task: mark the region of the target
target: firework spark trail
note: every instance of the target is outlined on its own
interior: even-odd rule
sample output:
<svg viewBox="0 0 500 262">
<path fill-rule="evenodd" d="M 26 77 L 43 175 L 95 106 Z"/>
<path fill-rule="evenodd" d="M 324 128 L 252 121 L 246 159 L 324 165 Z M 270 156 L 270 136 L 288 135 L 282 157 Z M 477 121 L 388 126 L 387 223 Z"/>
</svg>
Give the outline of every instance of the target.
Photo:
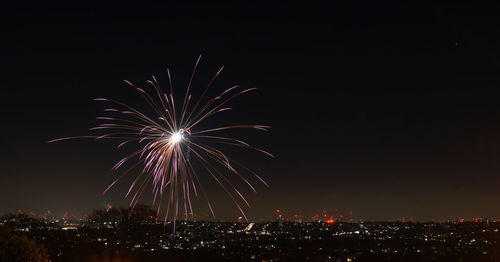
<svg viewBox="0 0 500 262">
<path fill-rule="evenodd" d="M 216 217 L 214 211 L 199 177 L 201 173 L 208 173 L 230 197 L 245 219 L 246 215 L 239 201 L 250 207 L 249 203 L 227 175 L 221 171 L 224 170 L 239 177 L 252 191 L 256 192 L 254 185 L 247 179 L 241 170 L 249 174 L 268 187 L 267 183 L 252 170 L 228 157 L 216 144 L 247 148 L 272 156 L 269 152 L 253 146 L 239 139 L 218 135 L 217 132 L 238 129 L 252 129 L 266 131 L 271 127 L 263 125 L 231 125 L 205 129 L 196 129 L 200 123 L 217 114 L 232 109 L 223 106 L 237 97 L 256 89 L 252 88 L 240 90 L 238 85 L 230 87 L 206 102 L 202 102 L 208 91 L 222 71 L 222 66 L 212 78 L 194 105 L 190 92 L 193 80 L 201 58 L 200 54 L 195 64 L 187 85 L 180 110 L 176 110 L 171 73 L 167 68 L 170 94 L 162 90 L 155 76 L 146 82 L 154 89 L 155 97 L 127 80 L 123 81 L 136 90 L 139 94 L 153 110 L 156 115 L 148 115 L 124 103 L 112 99 L 98 98 L 93 100 L 114 105 L 104 109 L 105 116 L 100 116 L 96 118 L 106 122 L 90 129 L 92 131 L 109 131 L 109 133 L 93 136 L 80 136 L 55 139 L 50 142 L 79 138 L 112 139 L 124 140 L 116 147 L 121 148 L 127 144 L 135 142 L 140 145 L 139 149 L 123 158 L 113 166 L 113 171 L 120 168 L 134 159 L 139 159 L 106 188 L 103 193 L 105 193 L 127 174 L 141 164 L 143 168 L 131 184 L 125 197 L 132 196 L 130 205 L 133 209 L 149 183 L 152 184 L 153 204 L 158 203 L 157 213 L 159 217 L 164 199 L 167 203 L 164 221 L 166 222 L 171 213 L 174 224 L 180 212 L 184 213 L 185 218 L 193 214 L 191 194 L 198 196 L 200 191 L 206 200 L 212 216 Z M 194 161 L 201 167 L 202 172 L 195 172 Z"/>
</svg>

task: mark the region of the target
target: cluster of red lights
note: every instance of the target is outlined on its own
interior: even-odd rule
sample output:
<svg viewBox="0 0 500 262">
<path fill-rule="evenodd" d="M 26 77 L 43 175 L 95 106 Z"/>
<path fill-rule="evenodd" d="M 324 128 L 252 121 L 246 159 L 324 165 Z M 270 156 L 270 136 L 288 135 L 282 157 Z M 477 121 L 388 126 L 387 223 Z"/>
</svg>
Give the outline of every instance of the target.
<svg viewBox="0 0 500 262">
<path fill-rule="evenodd" d="M 330 217 L 327 215 L 326 210 L 323 210 L 322 218 L 321 220 L 326 223 L 329 224 L 333 224 L 335 223 L 335 219 L 334 216 L 330 216 Z M 276 209 L 277 217 L 277 218 L 281 219 L 284 217 L 280 209 Z M 302 216 L 298 214 L 294 214 L 293 216 L 295 219 L 299 219 L 303 217 Z M 320 218 L 317 214 L 315 214 L 316 220 Z M 285 218 L 286 221 L 288 221 L 288 218 Z"/>
</svg>

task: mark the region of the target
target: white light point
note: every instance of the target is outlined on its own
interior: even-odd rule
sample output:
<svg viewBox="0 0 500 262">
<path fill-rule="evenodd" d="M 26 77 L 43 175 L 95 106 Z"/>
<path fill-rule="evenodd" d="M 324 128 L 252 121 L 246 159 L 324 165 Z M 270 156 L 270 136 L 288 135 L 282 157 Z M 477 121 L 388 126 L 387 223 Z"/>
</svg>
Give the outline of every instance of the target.
<svg viewBox="0 0 500 262">
<path fill-rule="evenodd" d="M 173 133 L 170 139 L 173 144 L 179 143 L 182 139 L 182 135 L 181 132 L 177 132 Z"/>
</svg>

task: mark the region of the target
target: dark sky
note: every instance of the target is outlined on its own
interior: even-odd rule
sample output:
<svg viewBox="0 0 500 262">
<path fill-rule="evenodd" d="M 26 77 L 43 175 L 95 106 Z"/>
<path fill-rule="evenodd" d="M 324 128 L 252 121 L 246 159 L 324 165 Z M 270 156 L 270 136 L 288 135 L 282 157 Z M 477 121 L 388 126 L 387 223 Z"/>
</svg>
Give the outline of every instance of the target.
<svg viewBox="0 0 500 262">
<path fill-rule="evenodd" d="M 226 66 L 214 89 L 219 91 L 235 84 L 259 89 L 231 103 L 234 111 L 214 119 L 214 123 L 260 123 L 273 126 L 270 132 L 240 132 L 251 143 L 269 150 L 277 156 L 274 160 L 257 154 L 234 153 L 235 157 L 247 163 L 270 182 L 271 188 L 257 186 L 258 194 L 248 194 L 252 208 L 246 210 L 250 219 L 271 219 L 276 208 L 292 213 L 299 212 L 309 217 L 315 212 L 338 209 L 346 215 L 351 209 L 354 217 L 369 220 L 411 218 L 419 220 L 483 217 L 500 218 L 500 69 L 500 35 L 499 6 L 356 1 L 325 1 L 298 5 L 249 2 L 245 4 L 184 4 L 166 1 L 160 5 L 47 4 L 2 6 L 7 27 L 2 38 L 2 99 L 0 213 L 21 209 L 41 212 L 49 209 L 59 214 L 66 211 L 82 214 L 108 203 L 117 206 L 126 205 L 130 199 L 123 200 L 128 181 L 122 183 L 105 195 L 100 194 L 118 174 L 110 169 L 125 153 L 115 149 L 116 143 L 87 140 L 46 144 L 52 138 L 88 134 L 104 106 L 91 100 L 97 97 L 114 98 L 142 106 L 141 98 L 121 81 L 126 78 L 143 87 L 153 73 L 166 86 L 166 67 L 172 68 L 176 90 L 182 90 L 198 55 L 204 55 L 193 89 L 198 93 L 221 64 Z M 239 215 L 216 185 L 207 185 L 219 219 L 231 219 Z"/>
</svg>

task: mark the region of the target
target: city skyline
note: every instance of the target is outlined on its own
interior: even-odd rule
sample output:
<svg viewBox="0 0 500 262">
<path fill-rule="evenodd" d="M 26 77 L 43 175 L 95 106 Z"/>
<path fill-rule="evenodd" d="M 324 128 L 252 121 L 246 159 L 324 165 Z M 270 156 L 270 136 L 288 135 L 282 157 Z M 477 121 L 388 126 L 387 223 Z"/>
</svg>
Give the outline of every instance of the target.
<svg viewBox="0 0 500 262">
<path fill-rule="evenodd" d="M 331 223 L 350 222 L 354 223 L 373 222 L 431 223 L 470 222 L 486 221 L 495 222 L 500 222 L 500 218 L 494 217 L 482 217 L 478 216 L 470 217 L 450 217 L 442 219 L 437 219 L 433 218 L 426 220 L 416 220 L 415 218 L 402 216 L 379 220 L 371 220 L 355 216 L 351 210 L 346 212 L 337 210 L 330 212 L 325 209 L 319 210 L 315 212 L 307 214 L 280 209 L 271 210 L 265 217 L 251 218 L 247 221 L 241 216 L 228 217 L 222 218 L 217 217 L 213 218 L 210 213 L 199 213 L 189 214 L 188 219 L 184 216 L 178 217 L 179 221 L 205 221 L 224 222 L 274 222 L 278 221 L 287 222 L 318 222 Z M 90 213 L 100 210 L 108 210 L 114 208 L 128 208 L 124 206 L 115 207 L 108 204 L 104 207 L 97 207 L 84 213 L 74 213 L 67 211 L 55 212 L 48 210 L 37 213 L 30 210 L 24 210 L 20 209 L 14 210 L 9 210 L 0 214 L 0 215 L 25 215 L 37 218 L 45 218 L 43 219 L 54 218 L 61 219 L 65 218 L 75 220 L 87 220 Z M 139 202 L 139 205 L 150 206 L 146 204 Z M 157 218 L 161 220 L 161 215 Z"/>
<path fill-rule="evenodd" d="M 180 221 L 176 225 L 175 234 L 171 222 L 167 226 L 151 217 L 156 211 L 146 208 L 141 208 L 131 215 L 127 210 L 110 210 L 94 212 L 88 219 L 80 220 L 34 218 L 29 216 L 15 215 L 0 216 L 0 237 L 5 238 L 6 226 L 9 233 L 33 237 L 44 243 L 41 252 L 47 254 L 55 261 L 82 261 L 93 261 L 97 258 L 111 260 L 128 259 L 134 261 L 162 261 L 166 258 L 176 261 L 219 261 L 223 260 L 238 261 L 248 261 L 276 259 L 290 261 L 402 261 L 496 261 L 499 254 L 498 246 L 500 222 L 477 220 L 472 222 L 458 221 L 442 223 L 372 222 L 292 222 L 277 221 L 256 223 L 234 222 Z"/>
</svg>

